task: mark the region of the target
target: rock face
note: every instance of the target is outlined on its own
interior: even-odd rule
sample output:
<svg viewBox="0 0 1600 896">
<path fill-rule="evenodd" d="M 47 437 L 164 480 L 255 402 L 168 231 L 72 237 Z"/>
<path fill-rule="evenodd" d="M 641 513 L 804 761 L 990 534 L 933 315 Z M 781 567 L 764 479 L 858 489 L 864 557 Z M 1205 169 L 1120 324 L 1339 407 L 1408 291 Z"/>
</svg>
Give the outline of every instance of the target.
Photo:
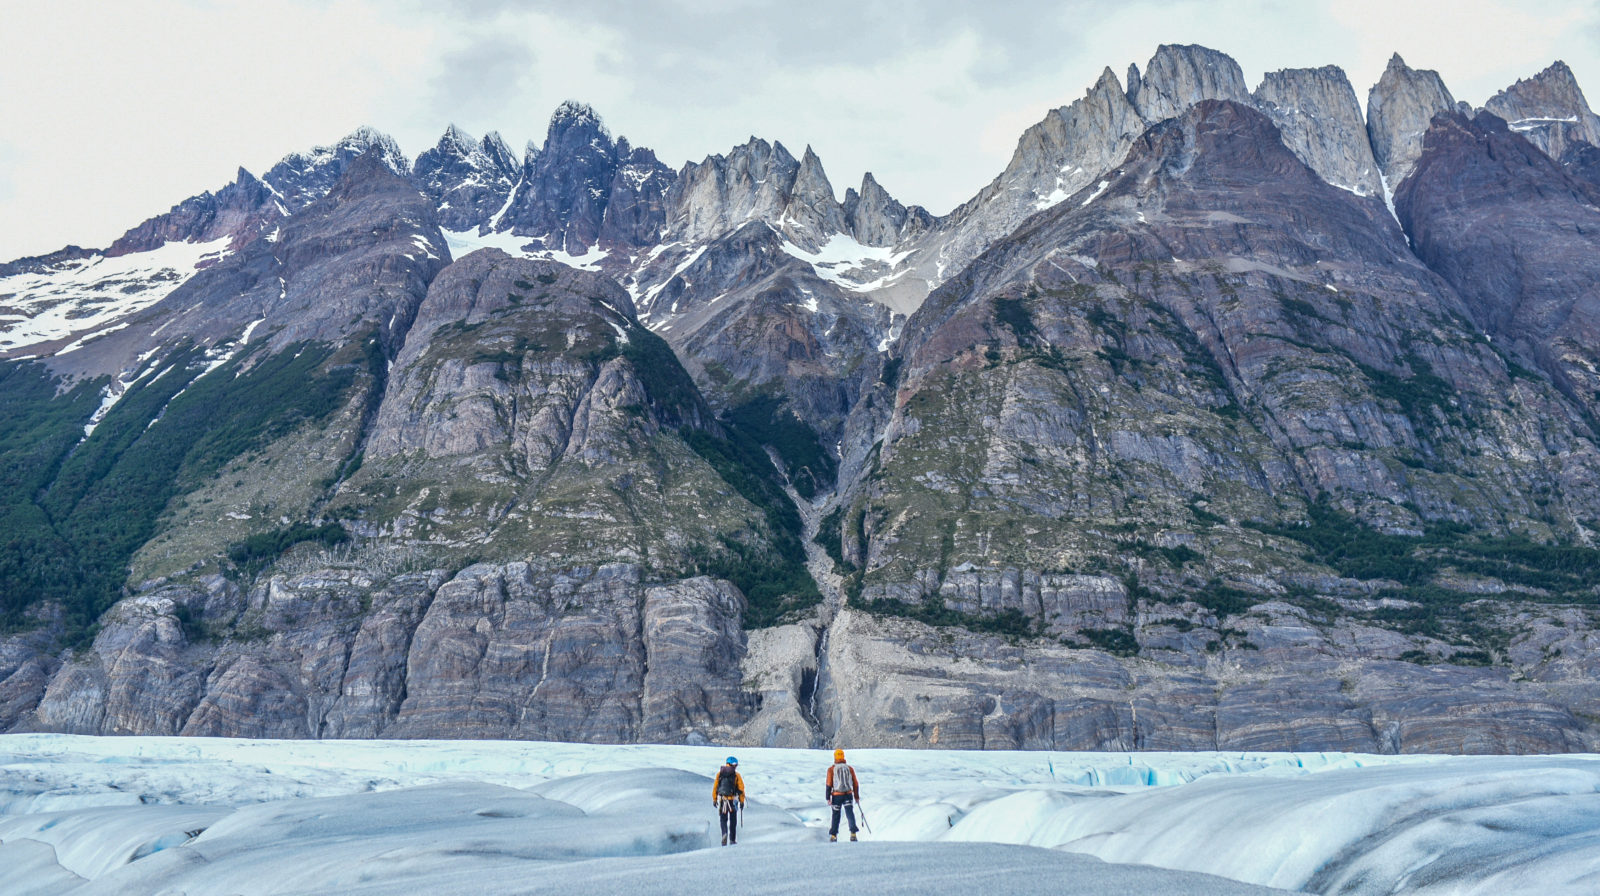
<svg viewBox="0 0 1600 896">
<path fill-rule="evenodd" d="M 542 149 L 530 147 L 510 203 L 499 220 L 490 222 L 492 229 L 535 238 L 545 248 L 580 257 L 602 244 L 628 246 L 653 243 L 661 229 L 661 197 L 671 182 L 671 172 L 659 164 L 648 150 L 633 150 L 625 140 L 615 142 L 591 107 L 568 102 L 557 109 L 550 122 Z M 625 189 L 614 198 L 624 206 L 609 213 L 616 185 Z M 605 228 L 609 217 L 612 229 Z"/>
<path fill-rule="evenodd" d="M 624 138 L 618 142 L 617 152 L 619 163 L 612 183 L 606 208 L 601 224 L 600 246 L 608 251 L 616 249 L 633 249 L 657 245 L 663 239 L 665 223 L 668 217 L 667 194 L 674 181 L 674 172 L 659 162 L 652 150 L 641 147 L 630 147 Z"/>
<path fill-rule="evenodd" d="M 1403 554 L 1441 519 L 1495 531 L 1542 531 L 1582 539 L 1583 515 L 1523 498 L 1543 487 L 1595 503 L 1600 454 L 1582 413 L 1548 379 L 1520 376 L 1482 338 L 1457 292 L 1416 260 L 1382 204 L 1330 186 L 1288 151 L 1265 116 L 1233 102 L 1206 102 L 1145 134 L 1103 190 L 1085 190 L 1035 219 L 932 295 L 907 324 L 887 423 L 864 418 L 846 442 L 873 447 L 842 496 L 839 555 L 854 568 L 845 588 L 855 606 L 930 620 L 950 612 L 1163 662 L 1166 671 L 1097 657 L 1093 673 L 1070 651 L 1018 659 L 1019 685 L 985 677 L 1003 650 L 952 675 L 948 657 L 917 663 L 881 644 L 830 634 L 823 662 L 840 735 L 904 744 L 1191 747 L 1272 742 L 1405 750 L 1450 739 L 1443 718 L 1462 722 L 1448 750 L 1517 748 L 1580 743 L 1591 737 L 1566 695 L 1542 689 L 1524 730 L 1492 713 L 1472 721 L 1446 687 L 1421 696 L 1399 657 L 1479 649 L 1451 634 L 1464 618 L 1437 608 L 1443 629 L 1387 628 L 1388 606 L 1412 606 L 1418 598 L 1374 570 L 1303 552 L 1311 529 L 1366 524 Z M 1303 703 L 1277 722 L 1263 708 L 1279 677 L 1329 681 L 1315 656 L 1335 656 L 1358 684 L 1330 693 L 1293 689 Z M 1522 435 L 1559 420 L 1560 455 L 1534 454 Z M 1340 603 L 1332 629 L 1296 598 L 1302 587 Z M 1213 669 L 1212 657 L 1250 643 L 1245 679 Z M 1515 687 L 1498 671 L 1476 680 L 1483 692 L 1509 694 Z M 1162 695 L 1132 707 L 1116 696 L 1130 685 Z M 885 640 L 918 643 L 915 626 L 897 622 Z M 953 651 L 971 657 L 1004 642 L 980 638 Z M 1384 321 L 1429 321 L 1427 333 Z M 1572 578 L 1572 600 L 1592 586 Z"/>
<path fill-rule="evenodd" d="M 454 231 L 475 230 L 484 222 L 490 220 L 504 208 L 516 183 L 521 165 L 498 133 L 492 133 L 478 141 L 451 125 L 434 148 L 419 155 L 411 172 L 412 177 L 435 202 L 441 227 Z"/>
<path fill-rule="evenodd" d="M 1559 60 L 1531 78 L 1519 81 L 1494 96 L 1485 104 L 1484 109 L 1507 122 L 1509 127 L 1532 142 L 1552 158 L 1560 159 L 1580 142 L 1592 147 L 1600 145 L 1600 116 L 1596 116 L 1589 107 L 1572 71 L 1565 63 Z"/>
<path fill-rule="evenodd" d="M 849 612 L 835 624 L 824 661 L 831 672 L 828 705 L 838 710 L 822 723 L 834 741 L 912 748 L 1081 750 L 1254 750 L 1267 749 L 1458 753 L 1561 752 L 1587 748 L 1582 723 L 1565 707 L 1520 693 L 1503 671 L 1452 667 L 1427 669 L 1378 657 L 1339 660 L 1317 654 L 1330 646 L 1291 611 L 1271 621 L 1245 622 L 1250 643 L 1265 642 L 1258 650 L 1232 653 L 1228 662 L 1126 660 L 1091 651 L 1040 645 L 1021 646 L 966 634 L 944 639 L 920 626 Z M 1370 633 L 1355 629 L 1337 633 L 1341 640 L 1360 638 Z"/>
<path fill-rule="evenodd" d="M 1022 219 L 1079 191 L 1118 163 L 1148 125 L 1108 67 L 1082 99 L 1053 111 L 1040 123 L 1024 133 L 1006 170 L 986 190 L 950 215 L 961 222 L 942 254 L 961 266 L 990 243 L 1013 230 Z"/>
<path fill-rule="evenodd" d="M 1573 143 L 1560 159 L 1564 169 L 1574 178 L 1596 187 L 1600 187 L 1600 148 L 1584 143 Z"/>
<path fill-rule="evenodd" d="M 738 623 L 743 599 L 737 592 L 703 579 L 649 589 L 640 588 L 637 569 L 600 568 L 587 577 L 546 580 L 520 565 L 505 569 L 470 569 L 440 589 L 415 633 L 405 678 L 410 684 L 390 731 L 393 736 L 476 736 L 612 742 L 681 742 L 691 733 L 716 738 L 749 714 L 748 700 L 739 688 L 744 636 Z"/>
<path fill-rule="evenodd" d="M 1367 129 L 1374 155 L 1391 188 L 1396 190 L 1409 174 L 1422 151 L 1423 136 L 1434 116 L 1454 111 L 1456 103 L 1436 71 L 1410 69 L 1398 53 L 1393 56 L 1380 80 L 1369 92 L 1367 107 Z"/>
<path fill-rule="evenodd" d="M 866 172 L 859 191 L 848 188 L 841 208 L 851 232 L 856 240 L 864 245 L 878 247 L 894 246 L 907 234 L 908 224 L 925 228 L 932 222 L 925 212 L 915 215 L 891 196 L 876 181 L 871 172 Z"/>
<path fill-rule="evenodd" d="M 1250 94 L 1238 64 L 1225 54 L 1197 45 L 1161 45 L 1148 63 L 1144 76 L 1135 84 L 1130 74 L 1128 99 L 1145 120 L 1153 123 L 1180 115 L 1198 102 L 1208 99 L 1222 99 L 1248 103 Z"/>
<path fill-rule="evenodd" d="M 771 143 L 753 138 L 745 144 L 735 148 L 727 155 L 712 156 L 697 164 L 688 164 L 679 173 L 670 202 L 673 209 L 672 231 L 688 240 L 698 240 L 734 231 L 750 220 L 778 221 L 788 207 L 800 165 L 781 143 Z"/>
<path fill-rule="evenodd" d="M 641 586 L 638 567 L 614 566 L 556 574 L 514 565 L 470 567 L 448 582 L 427 576 L 401 576 L 381 587 L 355 573 L 277 578 L 245 597 L 220 584 L 212 593 L 169 590 L 122 603 L 86 656 L 57 672 L 33 712 L 6 715 L 7 726 L 88 733 L 129 733 L 272 737 L 508 737 L 605 742 L 667 742 L 724 737 L 750 714 L 750 700 L 740 688 L 743 596 L 725 584 L 697 578 L 666 586 Z M 217 642 L 185 630 L 175 614 L 179 607 L 202 607 L 212 620 L 244 619 L 265 634 L 253 642 Z"/>
<path fill-rule="evenodd" d="M 214 193 L 207 192 L 179 204 L 166 214 L 149 220 L 120 237 L 105 253 L 111 257 L 154 250 L 169 242 L 201 243 L 227 238 L 235 251 L 264 232 L 285 215 L 274 199 L 273 190 L 241 167 L 235 182 Z"/>
<path fill-rule="evenodd" d="M 277 198 L 284 204 L 286 212 L 295 212 L 328 193 L 352 163 L 370 153 L 374 153 L 384 166 L 397 175 L 405 177 L 411 166 L 397 144 L 391 137 L 368 127 L 362 127 L 332 146 L 320 146 L 304 153 L 291 153 L 271 168 L 262 178 L 273 190 Z"/>
<path fill-rule="evenodd" d="M 1254 104 L 1278 125 L 1285 144 L 1304 162 L 1330 184 L 1348 189 L 1361 195 L 1382 196 L 1382 186 L 1379 168 L 1367 138 L 1363 116 L 1354 91 L 1343 71 L 1334 65 L 1315 69 L 1289 69 L 1268 73 L 1253 95 Z"/>
<path fill-rule="evenodd" d="M 1421 257 L 1462 295 L 1477 326 L 1551 378 L 1588 416 L 1600 411 L 1600 376 L 1596 372 L 1600 334 L 1600 265 L 1591 235 L 1600 224 L 1600 189 L 1568 175 L 1562 167 L 1492 114 L 1481 113 L 1471 121 L 1459 115 L 1439 119 L 1427 135 L 1426 149 L 1410 184 L 1396 195 L 1396 208 Z"/>
<path fill-rule="evenodd" d="M 527 152 L 518 190 L 500 226 L 516 234 L 541 238 L 547 248 L 582 256 L 598 242 L 601 222 L 617 164 L 615 144 L 591 108 L 570 102 L 557 109 L 550 122 L 543 148 Z"/>
<path fill-rule="evenodd" d="M 895 199 L 870 174 L 839 200 L 817 154 L 756 139 L 676 172 L 607 130 L 588 106 L 564 104 L 520 163 L 496 135 L 477 141 L 452 128 L 410 167 L 390 140 L 368 130 L 181 204 L 102 251 L 71 250 L 0 267 L 0 350 L 0 412 L 0 730 L 302 737 L 506 737 L 604 741 L 1054 749 L 1262 749 L 1503 752 L 1597 749 L 1600 690 L 1600 377 L 1597 157 L 1581 92 L 1559 64 L 1491 101 L 1517 121 L 1459 115 L 1438 76 L 1393 62 L 1362 113 L 1338 68 L 1275 71 L 1251 94 L 1231 59 L 1200 47 L 1164 46 L 1123 84 L 1112 73 L 1023 135 L 1008 168 L 967 205 L 940 219 Z M 34 316 L 93 321 L 26 337 Z"/>
</svg>

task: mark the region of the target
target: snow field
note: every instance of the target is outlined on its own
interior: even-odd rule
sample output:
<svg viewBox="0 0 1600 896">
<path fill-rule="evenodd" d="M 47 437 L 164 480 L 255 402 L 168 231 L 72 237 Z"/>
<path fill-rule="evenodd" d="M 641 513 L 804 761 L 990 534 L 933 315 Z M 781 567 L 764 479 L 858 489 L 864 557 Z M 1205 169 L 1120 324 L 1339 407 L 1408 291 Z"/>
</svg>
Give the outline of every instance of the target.
<svg viewBox="0 0 1600 896">
<path fill-rule="evenodd" d="M 113 322 L 162 300 L 193 276 L 203 262 L 214 261 L 228 254 L 228 237 L 205 243 L 170 242 L 155 250 L 109 258 L 99 255 L 63 263 L 47 274 L 22 273 L 0 279 L 0 350 L 60 339 L 78 332 L 90 336 L 105 332 Z M 66 353 L 82 345 L 81 339 L 57 352 Z"/>
<path fill-rule="evenodd" d="M 609 256 L 609 252 L 591 246 L 584 256 L 575 256 L 561 250 L 523 250 L 523 246 L 535 241 L 534 238 L 506 233 L 493 233 L 481 235 L 474 231 L 443 231 L 452 257 L 459 258 L 483 248 L 494 248 L 499 249 L 514 257 L 549 260 L 571 267 L 589 271 L 598 271 L 600 262 Z"/>
<path fill-rule="evenodd" d="M 735 749 L 750 797 L 737 854 L 720 848 L 710 778 L 730 748 L 501 742 L 281 741 L 8 734 L 0 745 L 0 893 L 245 893 L 578 892 L 703 893 L 719 884 L 754 893 L 812 893 L 819 887 L 880 893 L 1256 893 L 1258 885 L 1325 893 L 1575 894 L 1600 892 L 1600 757 L 1388 757 L 1339 754 L 1065 753 L 850 750 L 871 828 L 859 844 L 827 844 L 821 782 L 830 755 L 822 750 Z"/>
</svg>

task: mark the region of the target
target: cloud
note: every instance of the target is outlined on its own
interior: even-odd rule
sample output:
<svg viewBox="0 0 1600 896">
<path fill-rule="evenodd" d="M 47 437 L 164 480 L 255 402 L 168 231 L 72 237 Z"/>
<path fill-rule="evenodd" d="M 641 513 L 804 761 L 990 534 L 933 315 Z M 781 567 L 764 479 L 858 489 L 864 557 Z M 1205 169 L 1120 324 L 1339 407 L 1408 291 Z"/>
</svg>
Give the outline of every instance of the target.
<svg viewBox="0 0 1600 896">
<path fill-rule="evenodd" d="M 15 197 L 17 191 L 15 182 L 11 173 L 19 168 L 23 157 L 17 146 L 4 141 L 0 141 L 0 207 Z"/>
<path fill-rule="evenodd" d="M 527 40 L 520 36 L 496 33 L 474 33 L 468 43 L 446 51 L 442 56 L 437 71 L 429 82 L 428 112 L 432 117 L 450 122 L 458 120 L 475 122 L 488 120 L 529 92 L 534 67 L 535 55 Z"/>
</svg>

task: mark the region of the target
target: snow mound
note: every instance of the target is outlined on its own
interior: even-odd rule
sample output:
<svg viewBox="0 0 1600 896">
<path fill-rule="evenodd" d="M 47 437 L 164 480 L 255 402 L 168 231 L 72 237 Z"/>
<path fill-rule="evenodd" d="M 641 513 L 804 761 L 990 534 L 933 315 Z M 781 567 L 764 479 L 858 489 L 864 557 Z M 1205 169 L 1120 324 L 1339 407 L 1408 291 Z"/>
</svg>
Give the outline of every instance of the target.
<svg viewBox="0 0 1600 896">
<path fill-rule="evenodd" d="M 784 252 L 811 265 L 817 276 L 852 292 L 868 292 L 884 288 L 906 272 L 895 270 L 911 254 L 910 250 L 897 252 L 891 247 L 875 247 L 864 245 L 848 235 L 834 234 L 813 253 L 787 240 L 780 246 Z"/>
</svg>

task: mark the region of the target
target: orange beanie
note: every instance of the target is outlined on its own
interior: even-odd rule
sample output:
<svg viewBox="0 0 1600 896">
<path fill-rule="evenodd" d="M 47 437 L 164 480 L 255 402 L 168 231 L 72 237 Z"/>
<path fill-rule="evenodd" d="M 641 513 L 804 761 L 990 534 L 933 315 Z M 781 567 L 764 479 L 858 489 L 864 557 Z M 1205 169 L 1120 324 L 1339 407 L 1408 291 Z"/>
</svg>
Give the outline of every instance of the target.
<svg viewBox="0 0 1600 896">
<path fill-rule="evenodd" d="M 845 758 L 844 752 L 841 748 L 834 751 L 834 762 L 843 762 Z"/>
</svg>

